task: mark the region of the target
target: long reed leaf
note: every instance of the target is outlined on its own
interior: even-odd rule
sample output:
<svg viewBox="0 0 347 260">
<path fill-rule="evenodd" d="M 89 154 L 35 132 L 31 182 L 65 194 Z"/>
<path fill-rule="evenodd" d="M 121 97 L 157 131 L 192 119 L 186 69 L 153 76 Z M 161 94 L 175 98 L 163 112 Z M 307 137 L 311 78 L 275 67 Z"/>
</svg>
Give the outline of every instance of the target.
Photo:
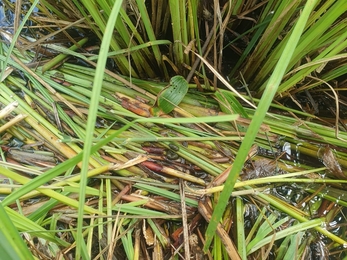
<svg viewBox="0 0 347 260">
<path fill-rule="evenodd" d="M 237 179 L 242 168 L 245 160 L 252 145 L 258 130 L 264 118 L 283 76 L 289 63 L 291 57 L 299 40 L 309 16 L 317 1 L 308 1 L 305 6 L 301 15 L 285 48 L 268 83 L 263 95 L 260 101 L 254 117 L 248 129 L 244 140 L 241 145 L 240 150 L 236 157 L 235 161 L 228 177 L 225 183 L 225 185 L 218 202 L 215 208 L 210 222 L 206 231 L 206 241 L 204 247 L 204 251 L 207 252 L 212 240 L 215 235 L 215 231 L 227 204 L 229 197 L 232 192 Z"/>
<path fill-rule="evenodd" d="M 110 19 L 108 20 L 100 51 L 100 55 L 97 66 L 95 76 L 93 87 L 92 95 L 90 103 L 89 112 L 86 131 L 86 140 L 84 146 L 84 153 L 82 158 L 82 162 L 81 179 L 80 184 L 81 188 L 79 194 L 79 207 L 77 228 L 76 251 L 76 259 L 80 259 L 81 255 L 83 259 L 89 259 L 86 249 L 85 243 L 82 236 L 84 207 L 85 194 L 85 190 L 84 188 L 87 184 L 87 173 L 89 165 L 89 160 L 91 153 L 92 155 L 91 149 L 93 144 L 92 139 L 95 126 L 97 112 L 103 77 L 104 70 L 106 63 L 107 55 L 109 47 L 111 40 L 113 28 L 118 16 L 119 11 L 121 7 L 122 2 L 118 0 L 113 7 L 111 12 Z"/>
</svg>

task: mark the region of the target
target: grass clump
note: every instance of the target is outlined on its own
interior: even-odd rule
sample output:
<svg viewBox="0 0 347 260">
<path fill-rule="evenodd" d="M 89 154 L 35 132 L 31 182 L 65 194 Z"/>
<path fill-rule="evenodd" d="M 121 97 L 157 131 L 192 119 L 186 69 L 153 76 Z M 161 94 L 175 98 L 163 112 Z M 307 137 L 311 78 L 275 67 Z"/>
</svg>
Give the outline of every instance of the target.
<svg viewBox="0 0 347 260">
<path fill-rule="evenodd" d="M 139 1 L 117 2 L 63 1 L 58 5 L 50 1 L 33 1 L 21 9 L 18 2 L 4 1 L 3 13 L 6 23 L 2 24 L 0 102 L 2 173 L 0 213 L 5 222 L 0 234 L 5 242 L 0 250 L 11 259 L 55 258 L 61 256 L 78 259 L 151 258 L 265 259 L 271 257 L 278 259 L 292 259 L 294 254 L 303 258 L 317 255 L 345 257 L 346 237 L 343 227 L 346 203 L 344 192 L 346 180 L 346 134 L 343 114 L 345 109 L 343 88 L 346 65 L 345 1 L 217 1 Z M 10 12 L 20 18 L 11 21 Z M 322 112 L 323 107 L 329 107 L 330 113 Z"/>
</svg>

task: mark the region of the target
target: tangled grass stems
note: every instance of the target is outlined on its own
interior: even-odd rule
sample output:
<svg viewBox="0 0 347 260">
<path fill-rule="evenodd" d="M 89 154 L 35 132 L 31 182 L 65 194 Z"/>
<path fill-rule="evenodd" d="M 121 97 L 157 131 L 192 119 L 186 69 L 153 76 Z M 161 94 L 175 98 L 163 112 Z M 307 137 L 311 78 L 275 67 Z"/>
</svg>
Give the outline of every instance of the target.
<svg viewBox="0 0 347 260">
<path fill-rule="evenodd" d="M 260 96 L 264 89 L 269 75 L 289 38 L 294 35 L 292 25 L 298 21 L 303 5 L 299 0 L 289 3 L 272 1 L 262 2 L 256 5 L 254 1 L 239 0 L 220 6 L 218 2 L 213 3 L 214 13 L 209 17 L 212 5 L 204 5 L 202 11 L 198 7 L 198 1 L 179 2 L 153 1 L 145 7 L 143 2 L 131 2 L 119 9 L 119 16 L 114 23 L 117 30 L 110 41 L 113 52 L 105 51 L 96 56 L 79 48 L 80 54 L 50 45 L 51 49 L 87 61 L 112 57 L 123 75 L 96 73 L 95 69 L 66 64 L 60 68 L 42 73 L 41 63 L 35 70 L 27 70 L 34 56 L 32 51 L 33 43 L 25 43 L 20 52 L 14 49 L 12 60 L 4 55 L 8 49 L 4 44 L 1 58 L 31 81 L 28 85 L 14 73 L 6 78 L 1 88 L 4 92 L 0 98 L 1 105 L 7 105 L 15 99 L 24 100 L 12 113 L 4 117 L 1 122 L 6 128 L 2 135 L 2 157 L 19 154 L 29 157 L 29 152 L 35 154 L 43 147 L 56 155 L 61 163 L 52 169 L 45 168 L 43 163 L 22 161 L 21 171 L 40 173 L 38 177 L 18 175 L 16 167 L 8 168 L 8 176 L 15 172 L 12 180 L 28 184 L 7 186 L 16 189 L 4 199 L 5 211 L 12 214 L 8 207 L 17 200 L 18 212 L 27 211 L 31 195 L 44 191 L 48 200 L 38 212 L 32 212 L 28 219 L 37 221 L 42 227 L 49 224 L 52 231 L 57 232 L 57 225 L 68 219 L 73 222 L 76 218 L 76 210 L 70 220 L 66 213 L 59 215 L 56 207 L 64 207 L 66 197 L 70 206 L 86 203 L 82 195 L 79 202 L 75 195 L 82 190 L 91 206 L 100 215 L 94 216 L 79 213 L 78 229 L 68 229 L 82 250 L 84 259 L 93 254 L 92 246 L 95 233 L 100 241 L 97 254 L 109 258 L 119 238 L 128 258 L 139 257 L 140 233 L 146 236 L 145 244 L 150 242 L 150 229 L 159 237 L 152 251 L 159 255 L 169 243 L 161 221 L 142 221 L 151 228 L 140 230 L 136 218 L 125 216 L 120 222 L 111 215 L 120 210 L 137 214 L 148 214 L 166 219 L 169 215 L 164 203 L 177 203 L 177 196 L 171 196 L 178 188 L 172 175 L 186 171 L 197 173 L 201 171 L 207 175 L 195 177 L 195 188 L 201 188 L 205 183 L 215 189 L 214 200 L 220 199 L 219 191 L 234 161 L 234 155 L 243 151 L 249 162 L 263 168 L 268 161 L 261 157 L 273 157 L 276 166 L 272 173 L 310 169 L 310 165 L 302 165 L 284 160 L 284 143 L 288 142 L 291 151 L 297 150 L 315 159 L 329 158 L 322 161 L 330 178 L 344 179 L 345 143 L 337 138 L 345 139 L 344 131 L 337 136 L 333 129 L 316 123 L 318 118 L 308 112 L 296 111 L 273 104 L 270 106 L 295 113 L 295 118 L 267 112 L 264 121 L 256 127 L 249 121 L 258 119 L 258 111 L 242 106 L 229 90 L 217 89 L 215 80 L 221 76 L 213 73 L 211 82 L 206 76 L 204 66 L 220 71 L 223 41 L 233 34 L 237 35 L 241 20 L 249 20 L 255 27 L 234 41 L 247 40 L 249 44 L 244 49 L 235 43 L 227 46 L 239 51 L 242 57 L 232 71 L 232 80 L 237 81 L 237 66 L 243 68 L 243 74 L 255 96 Z M 340 53 L 345 47 L 344 20 L 340 18 L 344 5 L 343 1 L 326 1 L 315 6 L 315 11 L 309 14 L 305 29 L 283 78 L 278 90 L 274 94 L 277 100 L 313 88 L 323 91 L 308 73 L 316 73 L 323 80 L 333 80 L 346 72 L 345 57 Z M 283 200 L 279 201 L 266 194 L 267 188 L 277 190 L 278 177 L 259 178 L 256 174 L 256 180 L 237 182 L 231 195 L 238 196 L 237 207 L 230 207 L 222 216 L 225 229 L 230 229 L 233 214 L 239 218 L 238 227 L 243 225 L 241 210 L 248 210 L 250 200 L 261 209 L 263 203 L 270 203 L 277 212 L 286 212 L 294 219 L 308 223 L 299 224 L 294 221 L 289 233 L 272 234 L 270 224 L 276 227 L 286 224 L 290 217 L 279 219 L 268 210 L 258 215 L 257 222 L 266 232 L 250 232 L 248 236 L 240 232 L 237 248 L 230 245 L 231 237 L 215 237 L 212 253 L 214 258 L 227 258 L 227 254 L 237 257 L 259 256 L 260 249 L 256 252 L 247 249 L 250 243 L 261 248 L 267 244 L 273 245 L 281 235 L 289 235 L 280 246 L 293 248 L 291 241 L 302 239 L 301 251 L 306 243 L 314 243 L 302 235 L 301 228 L 308 233 L 316 220 L 302 219 L 299 211 Z M 78 18 L 80 28 L 91 28 L 101 40 L 106 25 L 112 10 L 106 1 L 97 3 L 104 11 L 92 10 L 89 2 L 84 8 L 79 1 L 62 1 L 60 6 L 54 6 L 47 1 L 39 1 L 39 11 L 51 18 L 53 12 L 59 17 L 53 25 L 71 27 Z M 171 114 L 154 119 L 151 110 L 169 84 L 138 79 L 133 77 L 154 77 L 156 71 L 168 82 L 172 72 L 195 77 L 194 84 L 190 84 L 188 93 Z M 310 182 L 318 190 L 317 183 L 331 183 L 338 191 L 343 188 L 326 177 L 317 180 L 292 177 L 282 181 L 281 187 L 294 187 L 292 183 L 316 196 L 324 194 L 308 188 L 305 183 Z M 82 169 L 88 178 L 105 173 L 97 185 L 78 177 L 82 150 L 86 142 L 93 145 L 93 155 L 84 160 Z M 259 147 L 258 151 L 272 151 L 256 156 L 239 144 L 248 140 L 250 130 L 255 130 L 254 141 Z M 8 142 L 15 137 L 26 144 L 44 140 L 44 145 L 37 145 L 15 152 Z M 179 18 L 180 23 L 174 23 L 172 41 L 158 41 L 161 32 L 168 32 L 169 20 Z M 125 169 L 114 169 L 113 165 L 123 165 L 144 153 L 151 162 L 146 165 L 141 160 Z M 162 184 L 161 189 L 141 189 L 139 177 L 150 185 L 155 182 L 169 182 L 168 187 Z M 8 128 L 5 122 L 11 122 L 15 115 L 27 115 L 26 120 Z M 179 252 L 181 235 L 175 234 L 172 246 Z M 338 243 L 346 243 L 317 227 L 318 231 Z M 242 99 L 254 102 L 262 109 L 262 101 L 242 95 Z M 73 6 L 77 7 L 67 17 L 61 9 Z M 238 113 L 243 117 L 236 119 L 220 112 L 220 108 L 225 113 Z M 180 157 L 186 163 L 168 160 L 167 155 Z M 332 192 L 326 198 L 332 201 L 342 194 Z M 196 219 L 188 209 L 188 219 L 193 227 Z M 49 34 L 53 28 L 42 23 L 40 28 Z M 87 123 L 86 115 L 96 119 L 97 125 Z M 192 52 L 184 52 L 183 45 L 187 46 L 186 50 L 199 51 L 199 59 Z M 325 217 L 326 222 L 339 212 L 335 210 Z M 69 35 L 70 31 L 62 30 L 74 44 L 78 41 Z M 202 92 L 203 88 L 210 89 L 211 83 L 216 93 Z M 48 193 L 44 190 L 55 185 L 57 189 Z M 157 191 L 160 201 L 154 202 L 153 197 Z M 205 64 L 196 72 L 200 59 Z M 122 176 L 127 178 L 111 178 L 110 174 Z M 45 20 L 39 17 L 32 17 L 36 22 Z M 97 96 L 94 79 L 98 77 Z M 89 108 L 91 100 L 99 105 Z M 212 65 L 206 66 L 206 60 L 213 60 Z M 80 229 L 83 221 L 90 226 Z M 285 210 L 289 209 L 296 211 L 292 215 Z M 256 22 L 251 13 L 259 15 Z M 278 255 L 290 255 L 282 250 Z M 187 161 L 193 166 L 186 170 Z M 50 241 L 60 245 L 54 237 Z M 199 16 L 201 11 L 204 15 L 204 21 Z M 19 230 L 28 231 L 18 224 Z M 319 24 L 323 30 L 315 30 Z M 196 197 L 187 191 L 185 195 Z M 218 229 L 220 235 L 226 230 Z M 257 61 L 262 66 L 253 66 Z M 212 202 L 211 211 L 216 209 Z M 190 73 L 186 68 L 194 68 Z M 172 208 L 178 214 L 182 213 Z"/>
</svg>

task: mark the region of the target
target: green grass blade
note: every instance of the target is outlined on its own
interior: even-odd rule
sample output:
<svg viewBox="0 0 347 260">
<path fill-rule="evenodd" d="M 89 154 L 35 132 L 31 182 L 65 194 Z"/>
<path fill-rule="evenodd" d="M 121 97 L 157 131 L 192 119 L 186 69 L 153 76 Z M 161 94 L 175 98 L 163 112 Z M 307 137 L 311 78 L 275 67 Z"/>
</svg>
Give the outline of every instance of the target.
<svg viewBox="0 0 347 260">
<path fill-rule="evenodd" d="M 249 249 L 247 253 L 250 254 L 254 252 L 263 246 L 269 243 L 274 239 L 277 240 L 293 234 L 295 234 L 301 231 L 307 230 L 311 228 L 317 227 L 323 224 L 325 220 L 321 219 L 315 219 L 302 223 L 301 223 L 275 233 L 276 234 L 270 235 L 268 236 L 252 247 L 247 248 Z"/>
<path fill-rule="evenodd" d="M 248 251 L 254 247 L 254 245 L 258 244 L 259 243 L 267 236 L 282 225 L 284 225 L 288 220 L 289 222 L 289 217 L 287 217 L 283 218 L 276 222 L 275 222 L 278 217 L 278 214 L 274 213 L 267 217 L 264 221 L 260 226 L 253 240 L 252 240 L 246 245 L 247 247 L 247 251 Z M 260 214 L 258 218 L 262 220 L 265 216 L 261 215 Z"/>
<path fill-rule="evenodd" d="M 7 214 L 1 202 L 0 205 L 0 220 L 1 218 L 0 225 L 0 252 L 1 256 L 0 258 L 5 259 L 11 260 L 22 259 L 34 259 L 31 253 L 28 248 L 24 243 L 13 223 Z"/>
<path fill-rule="evenodd" d="M 242 117 L 247 118 L 249 117 L 247 113 L 243 107 L 240 103 L 232 93 L 227 91 L 220 90 L 214 93 L 220 105 L 220 109 L 225 113 L 227 114 L 231 114 L 236 113 L 241 115 Z"/>
<path fill-rule="evenodd" d="M 184 63 L 184 56 L 182 43 L 187 44 L 186 42 L 183 42 L 183 30 L 181 22 L 183 19 L 185 22 L 185 18 L 181 19 L 181 15 L 185 15 L 185 1 L 183 0 L 169 0 L 170 10 L 172 22 L 173 36 L 173 47 L 174 49 L 176 66 L 180 69 L 182 68 L 182 64 Z"/>
<path fill-rule="evenodd" d="M 313 23 L 312 21 L 315 16 L 317 18 L 314 13 L 310 18 L 309 23 L 305 29 L 307 29 L 301 38 L 294 52 L 290 62 L 288 66 L 287 71 L 289 70 L 305 57 L 307 55 L 312 55 L 313 51 L 321 52 L 324 47 L 331 45 L 327 42 L 323 43 L 323 46 L 320 42 L 320 38 L 324 36 L 331 29 L 331 25 L 333 25 L 345 11 L 347 7 L 347 3 L 344 1 L 334 1 L 330 0 L 325 2 L 317 12 L 323 14 Z M 271 72 L 275 63 L 279 57 L 283 52 L 285 47 L 284 45 L 291 33 L 289 32 L 283 41 L 276 48 L 266 60 L 266 62 L 263 66 L 259 74 L 255 77 L 254 82 L 261 83 L 265 82 L 260 88 L 260 92 L 264 89 L 267 83 L 266 80 L 266 75 Z M 327 10 L 327 6 L 324 5 L 330 2 Z M 306 53 L 309 49 L 310 53 Z"/>
<path fill-rule="evenodd" d="M 117 204 L 112 207 L 113 210 L 119 212 L 127 213 L 135 215 L 140 215 L 145 216 L 156 217 L 165 216 L 168 214 L 157 211 L 147 209 L 143 208 L 140 208 L 138 204 L 144 204 L 148 201 L 147 200 L 143 200 L 141 201 L 136 201 L 137 204 L 134 206 L 132 205 L 135 205 L 130 203 L 126 204 Z"/>
<path fill-rule="evenodd" d="M 254 117 L 246 133 L 245 138 L 242 143 L 224 187 L 219 200 L 213 212 L 210 222 L 206 231 L 206 241 L 204 247 L 204 251 L 207 252 L 214 236 L 218 224 L 222 216 L 237 179 L 243 167 L 244 162 L 253 143 L 264 118 L 276 93 L 278 87 L 286 70 L 292 55 L 303 31 L 310 14 L 318 0 L 313 0 L 307 2 L 296 25 L 295 25 L 293 33 L 289 39 L 284 51 L 280 58 L 272 75 L 270 78 L 264 93 L 260 101 Z"/>
<path fill-rule="evenodd" d="M 126 232 L 125 234 L 121 236 L 122 243 L 127 257 L 127 259 L 134 259 L 134 247 L 133 243 L 132 234 L 134 230 L 134 228 L 131 228 L 125 231 L 124 230 L 122 226 L 120 229 L 120 230 L 122 233 Z M 137 221 L 135 218 L 135 220 L 131 222 L 133 222 Z"/>
<path fill-rule="evenodd" d="M 53 190 L 47 189 L 43 187 L 41 188 L 37 188 L 37 191 L 51 198 L 61 202 L 77 209 L 78 205 L 76 201 L 64 195 Z M 27 178 L 9 170 L 1 166 L 0 165 L 0 170 L 3 175 L 20 183 L 23 184 L 29 183 L 31 180 Z M 28 186 L 22 187 L 21 191 L 25 194 L 29 194 L 32 190 L 32 186 Z M 84 209 L 88 212 L 95 214 L 99 214 L 101 213 L 92 208 L 84 205 Z M 41 179 L 45 183 L 51 181 L 50 175 L 46 175 L 45 178 Z M 6 197 L 3 202 L 2 201 L 3 205 L 8 205 L 8 202 Z M 16 193 L 15 191 L 12 193 Z"/>
<path fill-rule="evenodd" d="M 30 220 L 29 219 L 8 207 L 6 207 L 4 208 L 11 221 L 17 229 L 21 232 L 27 232 L 33 235 L 55 243 L 62 246 L 69 246 L 70 244 L 64 240 L 60 239 L 50 232 L 46 232 L 48 231 L 36 223 Z"/>
<path fill-rule="evenodd" d="M 60 63 L 69 55 L 68 51 L 75 53 L 74 51 L 75 51 L 82 47 L 88 40 L 88 38 L 84 38 L 78 42 L 76 46 L 76 44 L 67 49 L 65 53 L 62 53 L 58 55 L 48 62 L 42 66 L 42 73 L 56 66 Z M 65 48 L 61 47 L 59 47 L 61 48 L 59 51 L 60 51 Z M 82 54 L 81 56 L 83 57 Z M 58 47 L 60 46 L 56 46 Z"/>
<path fill-rule="evenodd" d="M 169 198 L 178 202 L 180 202 L 180 195 L 174 192 L 173 192 L 150 185 L 138 183 L 134 184 L 134 187 L 145 190 L 150 192 L 164 197 Z M 198 206 L 198 202 L 196 200 L 188 198 L 185 198 L 185 200 L 186 204 L 190 206 L 196 207 Z"/>
<path fill-rule="evenodd" d="M 286 203 L 280 203 L 275 199 L 268 195 L 264 194 L 260 193 L 262 194 L 258 194 L 259 197 L 265 200 L 270 203 L 273 207 L 278 208 L 278 209 L 301 222 L 308 222 L 309 220 L 296 212 L 295 212 L 288 207 L 287 207 Z M 346 241 L 338 236 L 337 236 L 326 229 L 319 225 L 314 227 L 316 228 L 315 229 L 322 234 L 329 238 L 333 241 L 342 245 L 346 245 L 347 243 Z"/>
<path fill-rule="evenodd" d="M 282 242 L 277 251 L 276 259 L 274 260 L 282 260 L 286 254 L 288 250 L 288 246 L 290 242 L 290 237 L 286 237 Z"/>
<path fill-rule="evenodd" d="M 269 3 L 266 8 L 270 7 L 271 8 L 268 12 L 275 10 L 270 23 L 263 34 L 257 45 L 256 49 L 248 59 L 246 66 L 243 70 L 243 74 L 245 78 L 246 82 L 250 83 L 250 88 L 252 89 L 256 87 L 257 81 L 253 82 L 248 82 L 252 76 L 256 75 L 257 68 L 264 66 L 260 64 L 268 59 L 266 58 L 273 47 L 278 36 L 279 36 L 285 25 L 288 22 L 300 3 L 300 1 L 277 1 L 276 5 Z M 270 71 L 274 66 L 268 66 Z M 257 77 L 261 77 L 263 75 L 257 75 Z"/>
<path fill-rule="evenodd" d="M 84 188 L 87 184 L 87 174 L 89 166 L 89 159 L 91 155 L 91 150 L 93 143 L 93 136 L 97 114 L 99 101 L 99 97 L 101 92 L 104 70 L 106 63 L 109 47 L 113 33 L 114 26 L 118 16 L 118 14 L 122 4 L 122 1 L 116 1 L 112 9 L 111 14 L 106 26 L 105 31 L 100 49 L 100 55 L 96 69 L 91 100 L 90 99 L 90 104 L 86 132 L 86 140 L 84 144 L 84 152 L 82 160 L 82 165 L 79 198 L 79 207 L 77 227 L 76 248 L 76 259 L 80 259 L 81 255 L 83 259 L 89 259 L 86 248 L 85 242 L 82 235 L 83 227 L 83 221 L 85 197 L 85 190 Z"/>
<path fill-rule="evenodd" d="M 158 45 L 168 45 L 172 43 L 168 40 L 153 40 L 155 41 L 150 41 L 145 43 L 130 47 L 125 49 L 114 51 L 112 51 L 108 53 L 108 57 L 114 56 L 128 54 L 126 53 L 132 52 L 150 47 L 154 47 L 154 46 L 158 47 Z M 94 55 L 90 57 L 89 56 L 88 60 L 94 60 L 98 59 L 99 55 Z M 82 56 L 81 54 L 80 56 Z"/>
<path fill-rule="evenodd" d="M 146 31 L 149 40 L 154 42 L 156 39 L 154 31 L 151 24 L 151 21 L 148 14 L 147 9 L 145 5 L 145 1 L 140 0 L 136 0 L 137 5 L 141 14 L 142 22 L 143 22 L 146 29 Z M 159 47 L 156 45 L 152 45 L 152 49 L 159 68 L 161 69 L 162 65 L 162 56 Z"/>
<path fill-rule="evenodd" d="M 234 67 L 232 71 L 230 72 L 229 76 L 233 76 L 235 72 L 239 70 L 240 65 L 243 64 L 244 60 L 248 57 L 251 51 L 254 47 L 268 25 L 273 15 L 271 12 L 264 20 L 263 22 L 262 22 L 258 25 L 259 27 L 254 34 L 254 35 L 244 51 L 241 56 L 237 63 Z M 252 30 L 254 29 L 253 27 Z"/>
<path fill-rule="evenodd" d="M 92 27 L 94 32 L 97 33 L 101 40 L 106 35 L 111 34 L 113 35 L 113 28 L 109 31 L 110 28 L 106 28 L 107 26 L 105 23 L 105 15 L 103 16 L 98 5 L 103 6 L 108 6 L 108 4 L 103 1 L 96 2 L 87 0 L 83 0 L 82 3 L 85 8 L 86 8 L 93 18 L 96 23 L 90 22 L 90 26 Z M 134 77 L 138 77 L 137 73 L 133 69 L 131 66 L 129 69 L 129 63 L 125 56 L 121 55 L 114 58 L 122 74 L 127 75 L 131 72 Z M 117 41 L 116 41 L 114 37 L 111 37 L 111 48 L 115 51 L 120 50 L 121 48 Z M 82 8 L 77 0 L 73 0 L 76 5 Z M 115 18 L 110 16 L 108 17 L 113 20 Z M 84 17 L 88 17 L 87 13 Z M 117 4 L 121 1 L 117 1 Z M 114 24 L 116 23 L 116 19 Z M 114 10 L 114 5 L 113 8 Z"/>
<path fill-rule="evenodd" d="M 242 259 L 247 259 L 246 254 L 245 232 L 244 213 L 244 204 L 241 198 L 237 196 L 236 201 L 236 216 L 237 236 L 237 246 L 238 252 Z"/>
<path fill-rule="evenodd" d="M 290 245 L 287 251 L 287 252 L 284 257 L 283 260 L 288 260 L 295 259 L 298 255 L 298 251 L 299 245 L 301 242 L 304 235 L 304 232 L 299 232 L 296 234 L 291 236 L 290 239 Z"/>
</svg>

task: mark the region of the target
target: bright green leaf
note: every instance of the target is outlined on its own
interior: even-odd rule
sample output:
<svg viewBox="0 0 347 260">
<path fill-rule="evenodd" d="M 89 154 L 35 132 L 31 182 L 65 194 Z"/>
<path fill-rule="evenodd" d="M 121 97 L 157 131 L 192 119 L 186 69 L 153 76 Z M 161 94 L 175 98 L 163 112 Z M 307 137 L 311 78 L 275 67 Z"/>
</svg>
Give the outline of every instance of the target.
<svg viewBox="0 0 347 260">
<path fill-rule="evenodd" d="M 161 91 L 157 99 L 157 104 L 162 111 L 167 114 L 171 112 L 182 100 L 186 94 L 187 92 L 189 87 L 187 81 L 181 76 L 173 76 L 170 81 L 170 85 Z"/>
</svg>

